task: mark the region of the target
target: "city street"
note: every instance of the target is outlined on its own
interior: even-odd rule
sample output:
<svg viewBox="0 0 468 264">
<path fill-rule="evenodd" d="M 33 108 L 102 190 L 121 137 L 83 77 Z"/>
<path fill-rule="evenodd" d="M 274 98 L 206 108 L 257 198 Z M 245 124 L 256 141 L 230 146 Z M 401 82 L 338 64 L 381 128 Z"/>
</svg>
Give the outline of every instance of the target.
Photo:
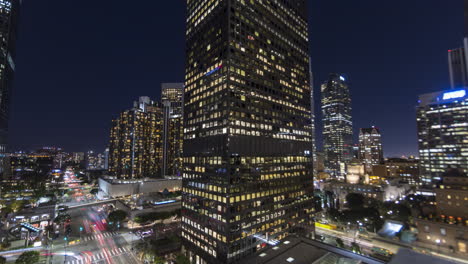
<svg viewBox="0 0 468 264">
<path fill-rule="evenodd" d="M 336 238 L 341 238 L 345 244 L 349 245 L 353 242 L 357 243 L 360 247 L 363 254 L 371 255 L 372 253 L 371 249 L 374 247 L 382 248 L 388 250 L 395 255 L 402 246 L 395 242 L 378 240 L 372 236 L 364 236 L 363 234 L 359 234 L 359 236 L 356 236 L 355 232 L 346 232 L 338 230 L 332 230 L 316 227 L 316 233 L 325 237 L 325 243 L 333 244 Z M 432 251 L 432 254 L 440 257 L 454 261 L 458 263 L 468 263 L 468 261 L 458 258 L 444 254 L 440 254 Z M 409 248 L 419 251 L 423 251 L 424 249 L 407 246 Z"/>
<path fill-rule="evenodd" d="M 48 258 L 47 263 L 68 263 L 72 264 L 97 263 L 106 263 L 114 264 L 125 263 L 136 264 L 140 263 L 132 252 L 132 246 L 128 243 L 138 238 L 133 235 L 115 231 L 108 231 L 107 214 L 108 205 L 105 204 L 95 205 L 87 197 L 91 196 L 80 184 L 72 170 L 67 170 L 64 175 L 64 181 L 65 187 L 74 190 L 71 201 L 58 205 L 74 206 L 85 203 L 90 203 L 90 206 L 74 208 L 69 208 L 65 213 L 71 216 L 69 236 L 64 237 L 66 224 L 60 232 L 60 236 L 53 241 L 52 249 L 48 252 L 44 253 Z"/>
<path fill-rule="evenodd" d="M 66 242 L 62 235 L 54 241 L 54 245 L 50 257 L 53 263 L 71 263 L 69 264 L 82 263 L 140 263 L 131 251 L 131 246 L 128 241 L 134 238 L 131 236 L 127 236 L 127 240 L 120 232 L 112 232 L 106 231 L 107 224 L 105 220 L 107 216 L 101 207 L 86 207 L 88 208 L 72 209 L 68 211 L 72 219 L 71 225 L 72 231 Z"/>
</svg>

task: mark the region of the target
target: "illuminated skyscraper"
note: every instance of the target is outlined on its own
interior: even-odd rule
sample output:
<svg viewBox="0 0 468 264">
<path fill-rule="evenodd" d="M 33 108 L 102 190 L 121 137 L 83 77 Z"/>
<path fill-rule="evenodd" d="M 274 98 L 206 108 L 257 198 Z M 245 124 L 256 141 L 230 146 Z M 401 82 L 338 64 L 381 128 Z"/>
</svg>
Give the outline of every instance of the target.
<svg viewBox="0 0 468 264">
<path fill-rule="evenodd" d="M 321 87 L 321 93 L 323 129 L 323 138 L 325 158 L 325 167 L 333 176 L 342 179 L 344 178 L 345 163 L 351 160 L 353 156 L 352 151 L 353 139 L 351 105 L 351 98 L 349 88 L 343 76 L 333 73 L 329 78 Z"/>
<path fill-rule="evenodd" d="M 149 177 L 160 177 L 162 170 L 162 142 L 163 116 L 162 109 L 147 97 L 140 97 L 139 101 L 134 103 L 134 107 L 121 113 L 119 117 L 112 122 L 109 149 L 109 172 L 121 179 L 133 179 Z"/>
<path fill-rule="evenodd" d="M 318 173 L 317 166 L 315 166 L 317 161 L 317 157 L 316 138 L 316 129 L 315 122 L 316 118 L 315 111 L 315 107 L 314 86 L 314 81 L 311 62 L 311 58 L 309 58 L 309 73 L 310 77 L 311 93 L 311 113 L 312 143 L 312 161 L 314 165 L 313 168 L 313 173 L 315 177 Z"/>
<path fill-rule="evenodd" d="M 419 104 L 417 108 L 417 121 L 421 176 L 421 183 L 425 185 L 430 185 L 442 179 L 443 174 L 450 169 L 458 169 L 468 174 L 468 126 L 467 122 L 468 112 L 468 93 L 466 88 L 424 94 L 419 97 Z"/>
<path fill-rule="evenodd" d="M 163 133 L 163 175 L 171 175 L 182 176 L 182 164 L 183 142 L 183 91 L 184 83 L 162 83 L 161 97 L 163 108 L 164 117 L 163 126 L 164 124 Z"/>
<path fill-rule="evenodd" d="M 378 128 L 374 127 L 369 128 L 361 128 L 359 135 L 359 159 L 364 163 L 365 167 L 365 171 L 368 173 L 372 173 L 372 169 L 373 165 L 383 164 L 384 159 L 383 155 L 383 151 L 381 139 L 381 134 Z"/>
<path fill-rule="evenodd" d="M 15 68 L 14 60 L 15 56 L 16 32 L 18 13 L 19 12 L 20 0 L 0 0 L 0 50 L 3 52 L 0 52 L 0 152 L 5 152 L 8 142 L 8 129 L 9 111 L 11 90 Z"/>
<path fill-rule="evenodd" d="M 313 229 L 313 201 L 311 99 L 310 89 L 307 10 L 305 0 L 281 1 L 187 0 L 187 39 L 186 78 L 184 96 L 184 156 L 182 226 L 183 245 L 195 263 L 233 263 L 267 245 L 275 245 L 292 231 L 300 232 Z"/>
</svg>

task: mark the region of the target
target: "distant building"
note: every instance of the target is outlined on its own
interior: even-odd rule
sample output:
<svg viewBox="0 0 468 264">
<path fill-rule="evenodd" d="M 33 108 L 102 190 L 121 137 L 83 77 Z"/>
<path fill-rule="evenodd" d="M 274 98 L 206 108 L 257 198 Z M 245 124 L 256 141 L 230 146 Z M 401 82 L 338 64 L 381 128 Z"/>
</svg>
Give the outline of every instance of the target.
<svg viewBox="0 0 468 264">
<path fill-rule="evenodd" d="M 107 170 L 109 169 L 109 147 L 106 147 L 104 153 L 104 169 Z"/>
<path fill-rule="evenodd" d="M 12 84 L 13 86 L 13 80 L 15 69 L 15 63 L 14 61 L 16 50 L 17 22 L 20 4 L 20 0 L 2 0 L 0 3 L 0 33 L 2 41 L 0 43 L 0 48 L 2 52 L 0 54 L 0 153 L 6 152 L 8 141 L 8 132 L 9 112 Z"/>
<path fill-rule="evenodd" d="M 25 182 L 29 181 L 34 182 L 41 181 L 45 180 L 48 175 L 53 169 L 53 156 L 49 155 L 41 154 L 30 154 L 21 153 L 17 154 L 7 154 L 3 160 L 3 167 L 5 168 L 3 178 L 7 180 L 15 180 L 19 182 Z"/>
<path fill-rule="evenodd" d="M 449 71 L 451 87 L 455 89 L 456 88 L 460 88 L 468 86 L 468 71 L 467 62 L 466 51 L 465 47 L 461 47 L 456 49 L 452 49 L 448 51 L 448 55 Z"/>
<path fill-rule="evenodd" d="M 162 83 L 161 98 L 164 116 L 163 127 L 163 175 L 175 175 L 180 176 L 182 175 L 183 133 L 184 135 L 183 126 L 183 93 L 184 83 Z"/>
<path fill-rule="evenodd" d="M 459 169 L 466 173 L 468 172 L 468 143 L 467 139 L 468 131 L 467 119 L 468 111 L 468 95 L 467 88 L 449 90 L 421 95 L 419 98 L 419 104 L 417 108 L 417 123 L 422 185 L 430 185 L 437 181 L 442 180 L 442 174 L 451 169 Z"/>
<path fill-rule="evenodd" d="M 368 176 L 365 172 L 365 167 L 360 161 L 355 159 L 355 160 L 350 161 L 347 165 L 346 176 L 346 182 L 352 184 L 356 184 L 361 183 L 368 184 L 369 180 Z"/>
<path fill-rule="evenodd" d="M 314 170 L 318 172 L 323 172 L 325 170 L 324 159 L 324 153 L 322 152 L 316 151 L 316 153 L 314 161 Z"/>
<path fill-rule="evenodd" d="M 359 135 L 359 159 L 365 164 L 365 170 L 368 174 L 372 172 L 372 166 L 375 165 L 382 164 L 384 160 L 383 155 L 383 151 L 381 138 L 381 134 L 379 129 L 375 127 L 369 128 L 361 128 Z"/>
<path fill-rule="evenodd" d="M 385 165 L 387 172 L 386 176 L 390 179 L 398 178 L 401 181 L 407 182 L 411 185 L 418 185 L 420 181 L 420 174 L 419 161 L 415 160 L 399 158 L 390 158 L 385 161 Z"/>
<path fill-rule="evenodd" d="M 389 184 L 378 185 L 360 184 L 349 183 L 335 182 L 331 181 L 323 185 L 323 189 L 333 192 L 335 195 L 337 205 L 339 201 L 343 207 L 346 197 L 350 193 L 355 193 L 362 194 L 364 197 L 373 198 L 382 202 L 387 201 L 395 201 L 411 193 L 411 189 L 409 185 L 404 183 L 400 183 L 397 181 L 390 182 Z"/>
<path fill-rule="evenodd" d="M 333 176 L 343 179 L 344 177 L 345 163 L 352 159 L 353 134 L 351 106 L 351 97 L 348 85 L 344 77 L 334 73 L 329 76 L 329 80 L 321 85 L 321 93 L 323 128 L 323 145 L 325 156 L 325 168 L 330 171 Z"/>
<path fill-rule="evenodd" d="M 85 158 L 86 164 L 86 169 L 89 170 L 101 170 L 105 169 L 105 158 L 103 153 L 97 153 L 91 150 L 86 153 L 86 160 Z"/>
<path fill-rule="evenodd" d="M 123 179 L 136 179 L 150 177 L 160 177 L 162 170 L 162 147 L 163 114 L 161 108 L 147 97 L 140 97 L 139 101 L 134 103 L 134 107 L 121 113 L 117 119 L 113 120 L 112 124 L 109 147 L 109 172 L 118 178 Z"/>
<path fill-rule="evenodd" d="M 316 135 L 316 126 L 315 121 L 316 123 L 315 105 L 314 84 L 314 76 L 313 76 L 311 59 L 309 56 L 309 69 L 310 83 L 311 89 L 310 87 L 311 101 L 311 124 L 312 146 L 312 161 L 314 165 L 313 168 L 313 173 L 314 177 L 318 175 L 319 169 L 316 165 L 317 163 L 318 156 L 317 156 Z"/>
</svg>

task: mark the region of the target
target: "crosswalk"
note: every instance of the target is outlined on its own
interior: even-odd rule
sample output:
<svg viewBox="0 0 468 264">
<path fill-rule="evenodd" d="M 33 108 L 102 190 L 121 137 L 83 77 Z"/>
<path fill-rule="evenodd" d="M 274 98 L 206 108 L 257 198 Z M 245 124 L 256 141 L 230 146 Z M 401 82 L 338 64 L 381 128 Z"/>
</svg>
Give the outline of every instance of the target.
<svg viewBox="0 0 468 264">
<path fill-rule="evenodd" d="M 88 236 L 83 237 L 81 240 L 83 242 L 94 240 L 102 239 L 105 238 L 115 236 L 119 234 L 118 232 L 104 232 L 106 233 L 102 233 Z"/>
<path fill-rule="evenodd" d="M 130 253 L 128 249 L 124 247 L 119 247 L 121 248 L 116 248 L 108 250 L 107 249 L 107 253 L 101 252 L 94 253 L 93 255 L 84 257 L 81 259 L 73 260 L 65 262 L 67 264 L 85 264 L 94 263 L 107 258 L 107 257 L 110 258 L 124 254 Z"/>
</svg>

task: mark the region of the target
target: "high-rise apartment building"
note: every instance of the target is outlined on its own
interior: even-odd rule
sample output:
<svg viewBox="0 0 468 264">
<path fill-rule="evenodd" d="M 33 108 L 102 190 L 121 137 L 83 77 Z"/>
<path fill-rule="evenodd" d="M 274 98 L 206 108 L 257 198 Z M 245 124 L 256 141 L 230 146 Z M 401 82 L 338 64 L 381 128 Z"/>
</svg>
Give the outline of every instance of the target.
<svg viewBox="0 0 468 264">
<path fill-rule="evenodd" d="M 186 78 L 184 94 L 184 157 L 182 219 L 183 246 L 189 253 L 190 258 L 197 263 L 233 263 L 267 245 L 274 245 L 292 231 L 298 232 L 313 229 L 313 202 L 311 102 L 309 69 L 307 8 L 305 0 L 281 1 L 187 0 L 186 65 Z"/>
<path fill-rule="evenodd" d="M 140 97 L 138 102 L 134 102 L 134 107 L 121 113 L 117 119 L 113 120 L 111 129 L 109 149 L 109 172 L 121 179 L 134 179 L 150 177 L 160 177 L 162 169 L 162 146 L 163 114 L 161 108 L 147 97 Z"/>
<path fill-rule="evenodd" d="M 381 139 L 381 134 L 379 129 L 375 127 L 369 128 L 361 128 L 359 135 L 359 158 L 363 163 L 365 167 L 365 171 L 368 173 L 372 173 L 372 168 L 374 165 L 383 164 L 384 159 L 383 156 L 383 151 Z"/>
<path fill-rule="evenodd" d="M 12 88 L 15 66 L 14 60 L 15 56 L 16 32 L 18 15 L 20 3 L 20 0 L 2 0 L 0 3 L 0 50 L 2 51 L 0 54 L 0 152 L 5 152 L 8 144 L 8 130 L 9 112 L 11 89 Z"/>
<path fill-rule="evenodd" d="M 184 83 L 162 83 L 161 98 L 164 116 L 163 127 L 163 175 L 169 175 L 182 176 L 182 164 L 183 142 L 183 91 Z"/>
<path fill-rule="evenodd" d="M 94 151 L 90 150 L 86 153 L 85 162 L 85 166 L 87 170 L 101 170 L 105 169 L 105 163 L 104 154 L 102 153 L 97 153 Z"/>
<path fill-rule="evenodd" d="M 351 160 L 353 156 L 353 140 L 351 104 L 351 98 L 349 88 L 344 77 L 332 72 L 327 82 L 323 83 L 321 87 L 321 92 L 323 131 L 323 145 L 325 156 L 325 166 L 332 176 L 340 179 L 344 179 L 345 163 Z"/>
<path fill-rule="evenodd" d="M 419 104 L 417 108 L 417 116 L 418 138 L 420 160 L 421 178 L 421 183 L 425 185 L 430 185 L 437 181 L 442 180 L 442 176 L 450 169 L 457 169 L 468 173 L 468 127 L 467 123 L 468 111 L 468 92 L 466 88 L 424 94 L 419 97 Z"/>
</svg>

